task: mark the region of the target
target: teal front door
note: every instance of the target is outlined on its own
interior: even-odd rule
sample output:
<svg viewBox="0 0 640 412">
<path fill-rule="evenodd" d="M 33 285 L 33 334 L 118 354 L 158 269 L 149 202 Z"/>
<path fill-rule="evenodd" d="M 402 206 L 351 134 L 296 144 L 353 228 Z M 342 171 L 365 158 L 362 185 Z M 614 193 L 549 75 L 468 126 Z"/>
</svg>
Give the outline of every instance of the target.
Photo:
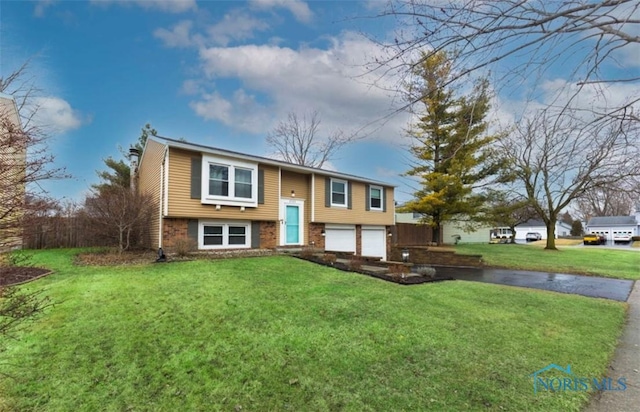
<svg viewBox="0 0 640 412">
<path fill-rule="evenodd" d="M 300 213 L 298 205 L 286 205 L 286 235 L 285 244 L 300 244 Z"/>
</svg>

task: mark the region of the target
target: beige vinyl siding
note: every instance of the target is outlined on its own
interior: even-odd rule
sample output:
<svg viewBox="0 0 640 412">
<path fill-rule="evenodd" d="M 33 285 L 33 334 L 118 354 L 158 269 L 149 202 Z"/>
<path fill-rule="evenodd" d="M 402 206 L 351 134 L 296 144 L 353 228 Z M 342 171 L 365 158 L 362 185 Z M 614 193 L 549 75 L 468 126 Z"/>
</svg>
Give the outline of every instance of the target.
<svg viewBox="0 0 640 412">
<path fill-rule="evenodd" d="M 366 203 L 368 194 L 366 193 L 366 183 L 351 181 L 352 189 L 352 210 L 345 207 L 325 207 L 325 176 L 319 175 L 315 175 L 315 222 L 326 223 L 360 224 L 373 225 L 384 225 L 386 226 L 394 224 L 394 187 L 386 187 L 386 197 L 384 201 L 386 205 L 386 212 L 365 210 Z"/>
<path fill-rule="evenodd" d="M 21 221 L 24 215 L 25 194 L 26 152 L 23 146 L 24 140 L 20 133 L 22 129 L 16 106 L 13 99 L 0 97 L 0 115 L 4 121 L 0 125 L 2 136 L 0 140 L 0 179 L 0 213 L 4 229 L 0 230 L 0 252 L 5 248 L 11 249 L 22 247 L 22 226 Z"/>
<path fill-rule="evenodd" d="M 164 178 L 161 176 L 165 145 L 152 140 L 148 140 L 139 166 L 138 177 L 139 175 L 138 187 L 141 193 L 147 193 L 151 195 L 153 204 L 154 205 L 150 231 L 151 241 L 151 246 L 155 248 L 159 245 L 159 221 L 160 217 L 161 181 Z"/>
<path fill-rule="evenodd" d="M 291 197 L 291 191 L 295 189 L 295 198 L 307 200 L 310 199 L 310 175 L 306 175 L 290 171 L 282 170 L 281 197 L 287 198 Z"/>
<path fill-rule="evenodd" d="M 304 200 L 304 244 L 308 244 L 308 230 L 309 226 L 308 225 L 311 219 L 311 175 L 307 175 L 290 171 L 282 170 L 281 175 L 281 198 L 291 198 L 291 191 L 295 190 L 295 199 Z M 280 224 L 278 229 L 281 229 Z M 279 231 L 277 236 L 280 236 Z"/>
<path fill-rule="evenodd" d="M 238 206 L 221 206 L 220 211 L 213 205 L 203 205 L 200 199 L 192 199 L 190 190 L 191 184 L 191 157 L 200 156 L 200 153 L 174 148 L 170 148 L 169 155 L 168 209 L 168 217 L 223 219 L 256 220 L 274 221 L 278 219 L 279 202 L 278 187 L 278 168 L 269 166 L 258 166 L 264 170 L 265 203 L 255 207 L 246 207 L 243 213 Z"/>
</svg>

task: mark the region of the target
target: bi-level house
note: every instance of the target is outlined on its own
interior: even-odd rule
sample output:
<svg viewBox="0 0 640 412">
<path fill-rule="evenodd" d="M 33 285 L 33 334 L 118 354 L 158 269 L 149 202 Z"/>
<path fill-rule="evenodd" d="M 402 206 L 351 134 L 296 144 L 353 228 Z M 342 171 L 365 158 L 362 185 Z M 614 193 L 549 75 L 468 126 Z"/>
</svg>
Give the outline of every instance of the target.
<svg viewBox="0 0 640 412">
<path fill-rule="evenodd" d="M 153 247 L 171 248 L 176 239 L 190 238 L 196 241 L 199 249 L 275 248 L 280 246 L 311 245 L 324 250 L 353 252 L 358 255 L 381 257 L 386 260 L 390 246 L 389 236 L 390 228 L 394 223 L 394 186 L 385 183 L 347 174 L 298 165 L 280 161 L 167 138 L 150 137 L 140 157 L 137 175 L 139 190 L 152 194 L 156 209 L 151 234 Z"/>
</svg>

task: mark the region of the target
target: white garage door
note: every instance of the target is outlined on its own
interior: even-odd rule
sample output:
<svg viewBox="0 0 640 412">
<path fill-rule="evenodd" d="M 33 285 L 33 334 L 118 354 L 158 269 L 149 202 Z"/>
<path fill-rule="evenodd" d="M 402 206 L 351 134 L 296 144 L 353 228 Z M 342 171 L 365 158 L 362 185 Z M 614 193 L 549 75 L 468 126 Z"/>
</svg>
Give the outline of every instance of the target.
<svg viewBox="0 0 640 412">
<path fill-rule="evenodd" d="M 384 260 L 386 260 L 386 231 L 384 227 L 372 227 L 362 226 L 362 256 L 371 256 L 380 257 Z"/>
<path fill-rule="evenodd" d="M 332 251 L 356 252 L 356 243 L 355 226 L 346 225 L 344 226 L 325 226 L 325 250 Z"/>
</svg>

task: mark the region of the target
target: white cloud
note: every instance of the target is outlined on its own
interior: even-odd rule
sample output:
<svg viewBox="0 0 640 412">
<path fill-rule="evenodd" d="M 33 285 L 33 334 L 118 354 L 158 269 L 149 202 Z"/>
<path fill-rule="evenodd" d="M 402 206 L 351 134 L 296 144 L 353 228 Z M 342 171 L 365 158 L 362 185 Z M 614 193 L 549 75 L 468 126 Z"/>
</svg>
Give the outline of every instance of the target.
<svg viewBox="0 0 640 412">
<path fill-rule="evenodd" d="M 213 43 L 218 45 L 227 46 L 232 40 L 245 40 L 253 37 L 255 31 L 263 31 L 268 29 L 269 25 L 265 22 L 259 19 L 253 17 L 239 10 L 234 10 L 225 15 L 223 19 L 218 23 L 208 27 L 207 32 Z"/>
<path fill-rule="evenodd" d="M 402 128 L 406 126 L 407 116 L 402 114 L 387 118 L 391 111 L 394 96 L 385 90 L 392 90 L 396 85 L 396 79 L 388 78 L 381 79 L 378 73 L 368 72 L 363 65 L 381 52 L 377 45 L 357 35 L 346 33 L 338 38 L 332 38 L 328 49 L 308 48 L 293 49 L 274 45 L 249 45 L 225 48 L 221 47 L 201 48 L 202 69 L 208 79 L 239 79 L 241 85 L 232 97 L 225 98 L 217 92 L 214 100 L 209 92 L 192 105 L 197 114 L 207 119 L 218 118 L 227 124 L 248 131 L 265 133 L 289 112 L 294 111 L 301 113 L 316 110 L 320 112 L 323 130 L 327 133 L 339 128 L 347 133 L 359 132 L 381 140 L 397 141 L 402 135 Z M 227 103 L 224 115 L 212 113 L 204 108 L 214 109 L 223 97 Z"/>
<path fill-rule="evenodd" d="M 129 5 L 133 4 L 148 10 L 157 10 L 169 13 L 181 13 L 193 10 L 197 10 L 196 0 L 91 0 L 92 5 L 93 4 L 104 6 L 112 4 L 125 5 Z"/>
<path fill-rule="evenodd" d="M 640 94 L 640 84 L 636 83 L 623 84 L 621 83 L 596 83 L 580 86 L 574 83 L 570 83 L 563 79 L 556 78 L 548 80 L 542 83 L 541 88 L 543 95 L 540 103 L 557 108 L 569 107 L 583 112 L 586 117 L 593 118 L 595 113 L 606 113 L 621 107 L 637 99 Z M 638 102 L 634 106 L 638 109 Z"/>
<path fill-rule="evenodd" d="M 196 112 L 196 114 L 202 117 L 206 120 L 216 120 L 228 125 L 232 125 L 233 123 L 232 113 L 233 107 L 232 103 L 217 93 L 210 94 L 203 94 L 200 101 L 190 103 L 191 108 Z"/>
<path fill-rule="evenodd" d="M 153 35 L 157 38 L 161 39 L 167 47 L 188 47 L 194 44 L 190 34 L 193 23 L 188 20 L 183 20 L 178 23 L 170 30 L 159 28 L 154 31 Z"/>
<path fill-rule="evenodd" d="M 181 93 L 187 95 L 195 95 L 203 91 L 203 89 L 201 85 L 199 80 L 193 79 L 188 79 L 184 81 L 180 90 Z"/>
<path fill-rule="evenodd" d="M 160 28 L 156 29 L 153 33 L 155 37 L 161 39 L 166 47 L 188 47 L 192 46 L 201 47 L 208 45 L 215 45 L 226 46 L 233 41 L 241 41 L 253 38 L 256 31 L 264 31 L 269 29 L 269 25 L 264 21 L 253 17 L 239 10 L 234 10 L 226 14 L 218 23 L 210 25 L 206 28 L 206 35 L 192 32 L 194 24 L 189 20 L 184 20 L 179 22 L 170 29 Z"/>
<path fill-rule="evenodd" d="M 68 131 L 73 130 L 78 128 L 84 123 L 81 115 L 78 111 L 74 110 L 68 102 L 63 99 L 56 97 L 40 97 L 35 100 L 38 107 L 35 121 L 43 127 L 52 130 L 56 133 L 62 134 Z"/>
<path fill-rule="evenodd" d="M 44 17 L 47 8 L 48 8 L 53 5 L 56 1 L 57 0 L 38 0 L 36 4 L 34 10 L 34 15 L 37 17 Z"/>
<path fill-rule="evenodd" d="M 283 8 L 287 9 L 295 16 L 297 20 L 305 23 L 310 22 L 313 17 L 313 13 L 306 2 L 299 0 L 252 0 L 251 4 L 258 8 L 264 9 L 273 8 Z"/>
</svg>

